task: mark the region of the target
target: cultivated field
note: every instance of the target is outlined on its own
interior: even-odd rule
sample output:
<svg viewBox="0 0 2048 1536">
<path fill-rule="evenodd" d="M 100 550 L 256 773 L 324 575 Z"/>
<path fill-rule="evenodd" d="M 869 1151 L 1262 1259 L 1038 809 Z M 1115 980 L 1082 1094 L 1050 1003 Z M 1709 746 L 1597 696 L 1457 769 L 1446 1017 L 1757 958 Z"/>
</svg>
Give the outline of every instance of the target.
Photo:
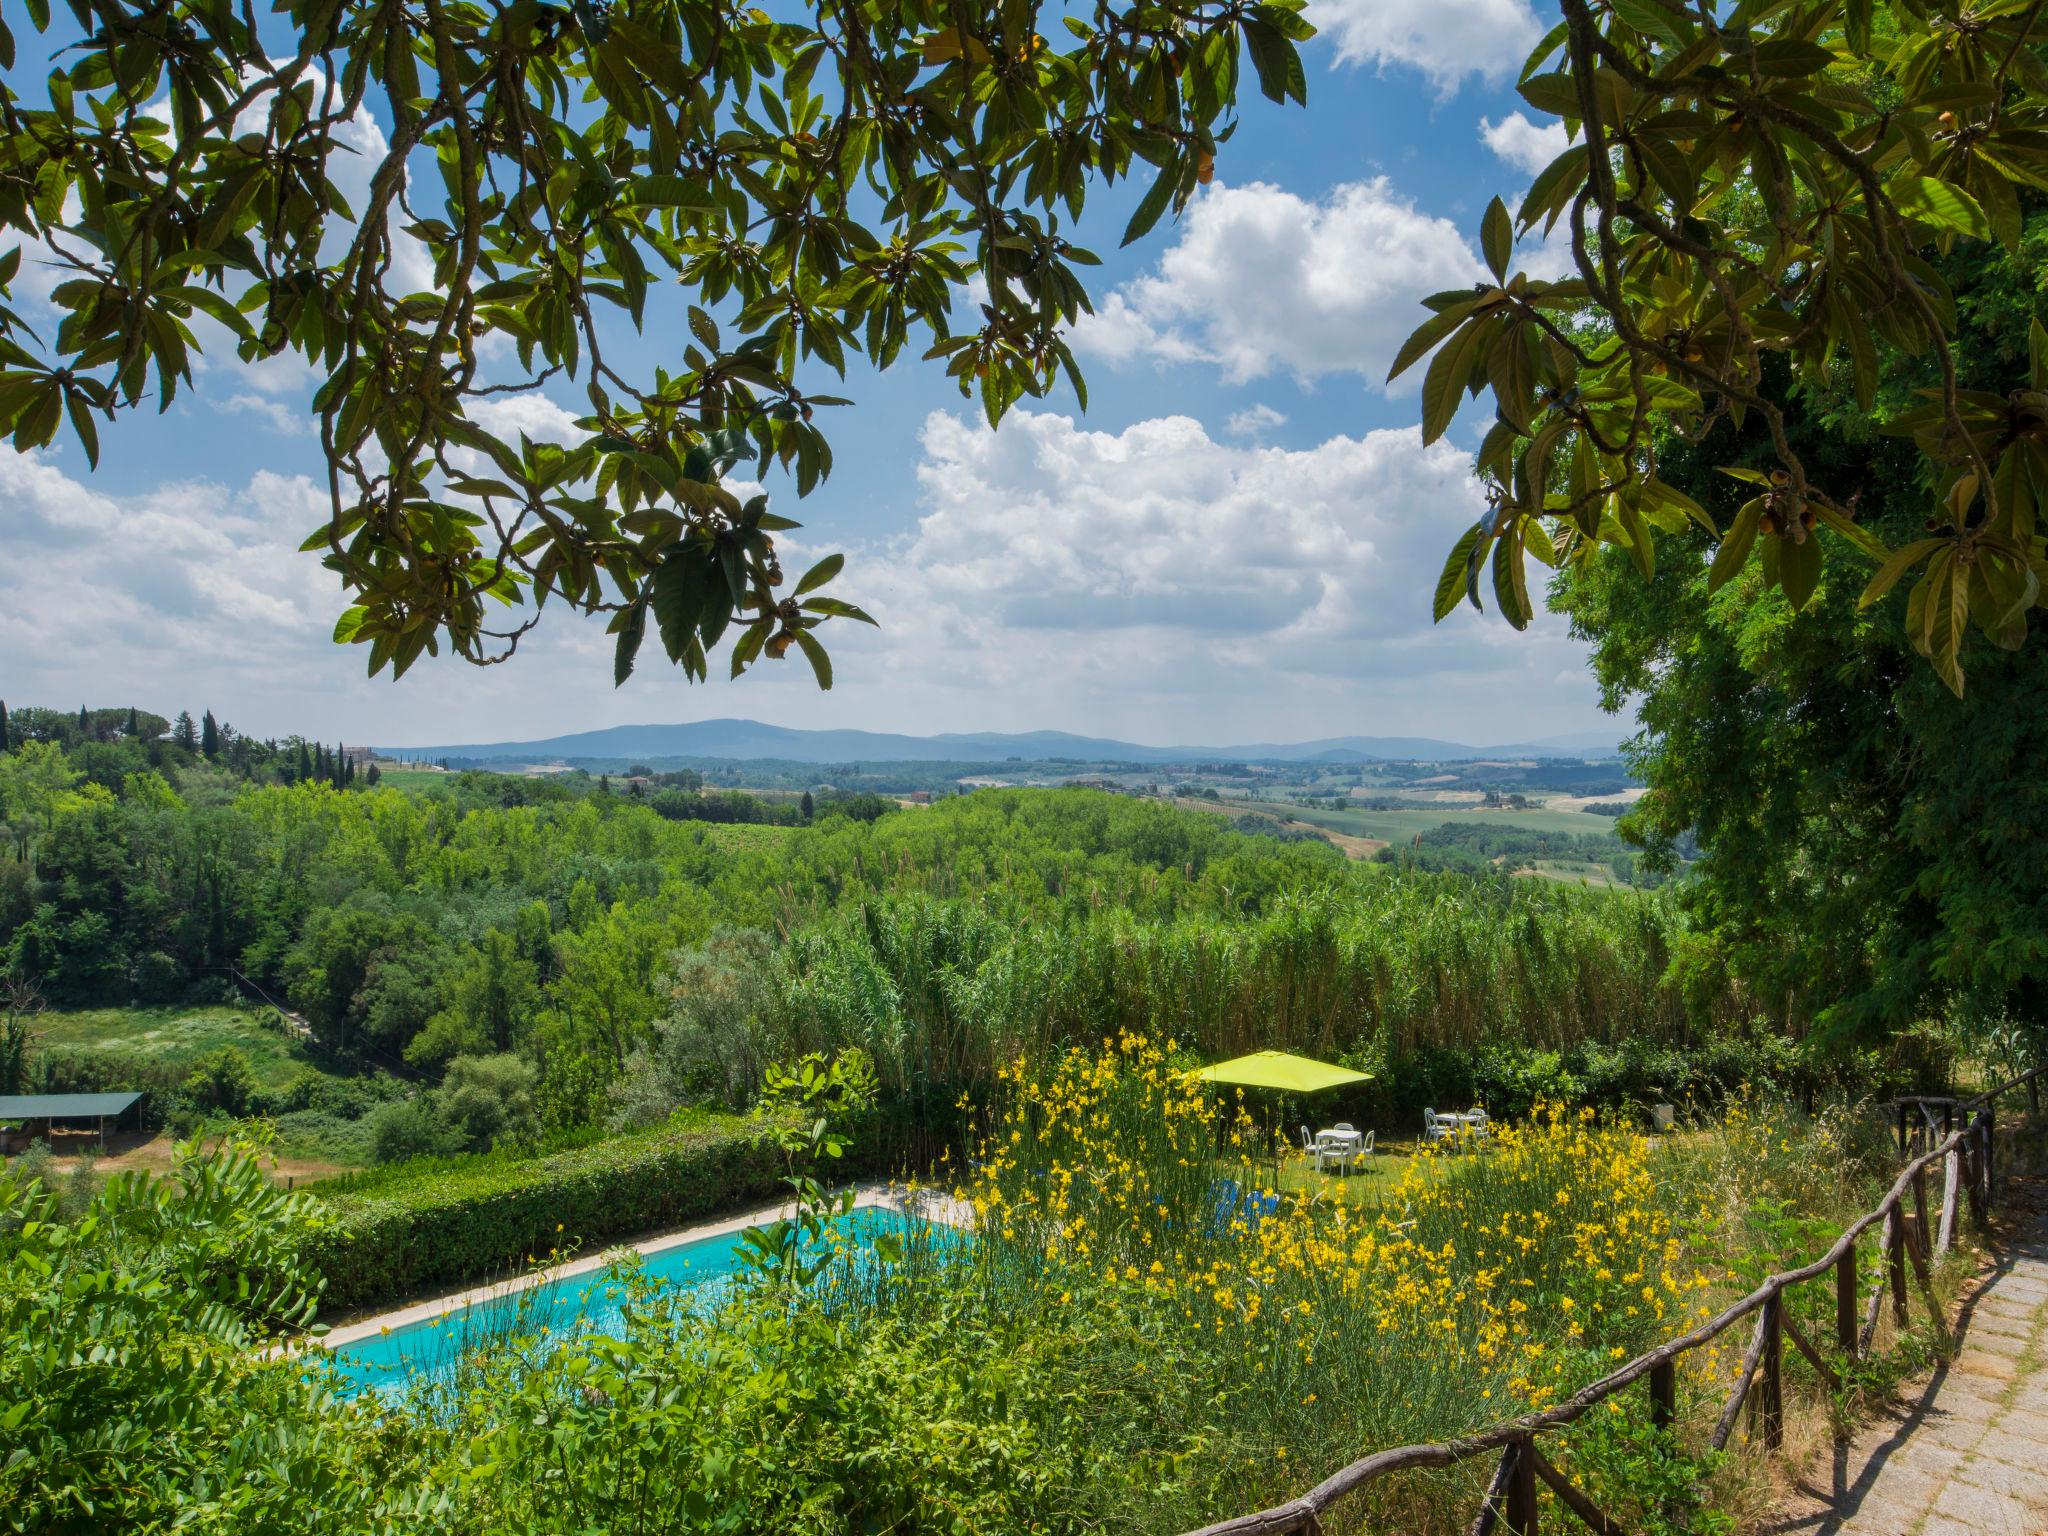
<svg viewBox="0 0 2048 1536">
<path fill-rule="evenodd" d="M 1614 833 L 1615 819 L 1580 811 L 1542 807 L 1526 810 L 1457 808 L 1378 811 L 1362 809 L 1333 810 L 1314 806 L 1290 805 L 1275 802 L 1223 801 L 1221 806 L 1232 811 L 1259 811 L 1275 814 L 1350 836 L 1397 844 L 1409 842 L 1415 835 L 1449 823 L 1522 828 L 1538 832 L 1606 835 Z"/>
</svg>

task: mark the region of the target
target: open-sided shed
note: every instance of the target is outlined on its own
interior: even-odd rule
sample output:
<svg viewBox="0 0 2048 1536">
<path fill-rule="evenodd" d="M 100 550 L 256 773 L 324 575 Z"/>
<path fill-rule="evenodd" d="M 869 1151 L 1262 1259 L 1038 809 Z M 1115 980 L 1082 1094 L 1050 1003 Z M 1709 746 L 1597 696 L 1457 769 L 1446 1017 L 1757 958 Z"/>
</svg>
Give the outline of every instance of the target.
<svg viewBox="0 0 2048 1536">
<path fill-rule="evenodd" d="M 121 1092 L 24 1095 L 0 1095 L 0 1123 L 22 1121 L 27 1136 L 33 1140 L 39 1125 L 45 1138 L 54 1124 L 97 1124 L 102 1150 L 106 1147 L 106 1134 L 109 1120 L 117 1120 L 139 1101 L 141 1093 Z"/>
</svg>

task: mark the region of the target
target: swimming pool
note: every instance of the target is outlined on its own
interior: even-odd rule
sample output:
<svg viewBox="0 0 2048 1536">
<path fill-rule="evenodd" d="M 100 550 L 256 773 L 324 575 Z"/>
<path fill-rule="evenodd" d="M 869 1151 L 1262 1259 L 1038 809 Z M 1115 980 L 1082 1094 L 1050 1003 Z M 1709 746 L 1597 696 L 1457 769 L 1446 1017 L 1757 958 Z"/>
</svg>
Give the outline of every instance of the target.
<svg viewBox="0 0 2048 1536">
<path fill-rule="evenodd" d="M 451 1375 L 462 1356 L 477 1347 L 513 1336 L 528 1339 L 616 1332 L 623 1322 L 628 1288 L 605 1266 L 475 1302 L 442 1314 L 335 1346 L 328 1354 L 350 1397 L 367 1390 L 390 1396 L 428 1379 Z M 744 1268 L 744 1228 L 642 1254 L 637 1273 L 642 1283 L 649 1281 L 700 1302 L 714 1301 L 733 1275 Z M 908 1234 L 917 1222 L 891 1207 L 872 1204 L 832 1219 L 835 1241 L 851 1249 L 865 1250 L 882 1234 Z"/>
</svg>

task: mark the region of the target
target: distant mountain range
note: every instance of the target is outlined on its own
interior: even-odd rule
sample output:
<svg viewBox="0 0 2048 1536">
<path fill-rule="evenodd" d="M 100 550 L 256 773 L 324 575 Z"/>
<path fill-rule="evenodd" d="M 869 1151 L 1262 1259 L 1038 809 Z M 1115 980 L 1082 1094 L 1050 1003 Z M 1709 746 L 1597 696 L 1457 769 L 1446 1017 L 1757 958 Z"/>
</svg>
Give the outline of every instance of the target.
<svg viewBox="0 0 2048 1536">
<path fill-rule="evenodd" d="M 945 733 L 923 736 L 844 729 L 807 731 L 734 718 L 681 723 L 621 726 L 530 741 L 378 748 L 411 756 L 505 762 L 598 761 L 697 758 L 737 760 L 768 759 L 814 763 L 913 761 L 1001 762 L 1007 760 L 1149 763 L 1244 762 L 1460 761 L 1528 757 L 1614 757 L 1619 749 L 1612 735 L 1578 734 L 1481 747 L 1427 738 L 1350 736 L 1295 743 L 1160 747 L 1052 731 Z"/>
</svg>

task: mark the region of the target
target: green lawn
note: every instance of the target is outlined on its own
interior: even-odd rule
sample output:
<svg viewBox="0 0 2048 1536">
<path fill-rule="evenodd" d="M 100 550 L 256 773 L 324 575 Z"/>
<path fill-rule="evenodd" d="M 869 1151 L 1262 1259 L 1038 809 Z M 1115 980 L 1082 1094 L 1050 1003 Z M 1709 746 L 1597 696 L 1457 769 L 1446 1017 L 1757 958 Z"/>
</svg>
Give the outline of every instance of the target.
<svg viewBox="0 0 2048 1536">
<path fill-rule="evenodd" d="M 52 1010 L 44 1013 L 34 1022 L 40 1050 L 111 1050 L 183 1064 L 229 1044 L 242 1050 L 259 1084 L 266 1089 L 281 1088 L 312 1060 L 286 1032 L 265 1027 L 268 1008 L 238 1008 L 214 1005 Z"/>
<path fill-rule="evenodd" d="M 1289 1193 L 1316 1191 L 1329 1200 L 1352 1204 L 1375 1204 L 1398 1186 L 1414 1155 L 1406 1150 L 1389 1150 L 1359 1160 L 1348 1175 L 1331 1171 L 1317 1172 L 1305 1156 L 1295 1155 L 1283 1160 L 1279 1167 L 1279 1189 Z"/>
</svg>

